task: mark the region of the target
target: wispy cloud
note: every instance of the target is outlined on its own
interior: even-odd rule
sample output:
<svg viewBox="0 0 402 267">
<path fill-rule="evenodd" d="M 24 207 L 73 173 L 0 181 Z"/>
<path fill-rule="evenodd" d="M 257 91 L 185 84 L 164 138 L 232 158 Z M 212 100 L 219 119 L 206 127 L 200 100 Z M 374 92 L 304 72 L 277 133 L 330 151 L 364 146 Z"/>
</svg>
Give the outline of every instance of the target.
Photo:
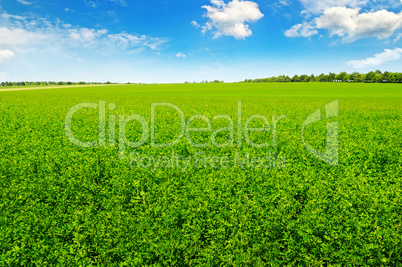
<svg viewBox="0 0 402 267">
<path fill-rule="evenodd" d="M 85 4 L 90 7 L 96 8 L 103 5 L 107 3 L 113 3 L 117 5 L 119 5 L 125 7 L 127 6 L 127 4 L 126 0 L 84 0 Z"/>
<path fill-rule="evenodd" d="M 97 6 L 95 2 L 91 0 L 85 0 L 85 4 L 90 7 L 96 8 Z"/>
<path fill-rule="evenodd" d="M 317 14 L 315 15 L 321 14 L 326 10 L 333 7 L 343 7 L 354 8 L 359 7 L 366 4 L 369 0 L 300 0 L 305 9 L 302 12 L 302 14 Z"/>
<path fill-rule="evenodd" d="M 184 58 L 188 56 L 187 55 L 181 52 L 178 52 L 176 55 L 176 57 L 180 58 Z"/>
<path fill-rule="evenodd" d="M 384 64 L 385 62 L 397 60 L 401 58 L 402 54 L 402 49 L 400 48 L 396 48 L 392 50 L 388 49 L 385 49 L 384 52 L 377 54 L 372 57 L 369 57 L 363 60 L 352 60 L 346 63 L 349 65 L 355 68 L 364 68 L 368 67 L 377 66 Z"/>
<path fill-rule="evenodd" d="M 166 38 L 151 37 L 146 35 L 141 35 L 133 33 L 110 33 L 105 29 L 93 29 L 66 24 L 59 20 L 52 22 L 44 18 L 16 16 L 4 13 L 0 17 L 0 25 L 5 25 L 0 28 L 0 47 L 7 47 L 16 51 L 23 50 L 46 50 L 53 51 L 57 50 L 82 49 L 97 49 L 109 53 L 123 53 L 131 51 L 139 51 L 138 48 L 142 48 L 152 50 L 160 50 L 163 44 L 167 42 Z"/>
<path fill-rule="evenodd" d="M 122 6 L 127 6 L 127 2 L 124 0 L 109 0 L 112 2 L 118 4 Z"/>
<path fill-rule="evenodd" d="M 284 6 L 288 6 L 289 5 L 289 1 L 287 0 L 280 0 L 278 1 L 280 5 Z"/>
<path fill-rule="evenodd" d="M 305 23 L 303 24 L 299 24 L 295 25 L 290 29 L 285 32 L 285 36 L 290 37 L 308 37 L 317 34 L 318 32 L 314 27 L 309 24 Z"/>
<path fill-rule="evenodd" d="M 195 21 L 191 21 L 190 24 L 195 27 L 198 28 L 201 26 Z"/>
<path fill-rule="evenodd" d="M 18 2 L 24 5 L 30 5 L 33 3 L 23 0 L 15 0 Z"/>
<path fill-rule="evenodd" d="M 398 34 L 399 35 L 395 38 L 394 42 L 395 42 L 399 41 L 402 37 L 402 33 Z M 401 1 L 402 3 L 402 0 Z"/>
</svg>

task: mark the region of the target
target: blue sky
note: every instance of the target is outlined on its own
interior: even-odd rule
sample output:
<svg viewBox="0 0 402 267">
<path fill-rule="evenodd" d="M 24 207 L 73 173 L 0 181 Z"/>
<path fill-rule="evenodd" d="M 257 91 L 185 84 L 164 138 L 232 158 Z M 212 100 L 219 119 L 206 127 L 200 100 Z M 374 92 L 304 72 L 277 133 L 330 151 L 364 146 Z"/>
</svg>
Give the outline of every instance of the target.
<svg viewBox="0 0 402 267">
<path fill-rule="evenodd" d="M 345 71 L 367 72 L 373 70 L 401 71 L 402 41 L 402 0 L 383 1 L 347 0 L 256 0 L 252 1 L 192 0 L 188 1 L 166 0 L 129 1 L 123 0 L 0 0 L 0 80 L 93 81 L 138 82 L 177 82 L 211 80 L 239 81 L 248 78 L 258 78 L 284 74 L 291 76 L 295 74 L 315 74 Z"/>
</svg>

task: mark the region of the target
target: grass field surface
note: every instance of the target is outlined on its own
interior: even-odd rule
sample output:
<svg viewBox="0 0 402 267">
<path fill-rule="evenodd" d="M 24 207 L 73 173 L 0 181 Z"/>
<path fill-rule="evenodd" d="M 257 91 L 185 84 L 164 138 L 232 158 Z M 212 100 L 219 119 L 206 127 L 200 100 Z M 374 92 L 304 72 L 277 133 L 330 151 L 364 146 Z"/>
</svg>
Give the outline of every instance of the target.
<svg viewBox="0 0 402 267">
<path fill-rule="evenodd" d="M 254 266 L 277 265 L 402 265 L 402 141 L 402 87 L 398 84 L 300 83 L 238 84 L 183 84 L 94 86 L 22 91 L 0 91 L 0 262 L 5 266 L 57 264 L 73 266 L 104 265 L 197 265 L 212 266 L 221 265 Z M 338 126 L 338 163 L 334 166 L 311 154 L 302 141 L 320 151 L 326 151 L 326 125 L 335 122 Z M 182 124 L 178 111 L 169 106 L 157 105 L 152 116 L 151 103 L 168 103 L 180 109 L 188 126 L 207 129 L 210 121 L 210 130 L 188 132 L 173 146 L 159 147 L 153 146 L 148 126 L 154 121 L 154 143 L 159 144 L 167 143 L 179 137 Z M 79 103 L 92 103 L 95 108 L 82 108 L 73 115 L 71 126 L 75 138 L 84 142 L 98 142 L 96 147 L 80 147 L 72 143 L 66 134 L 66 117 L 70 110 Z M 320 120 L 306 127 L 302 138 L 302 124 L 316 110 L 320 110 Z M 100 140 L 99 119 L 102 105 L 105 105 L 104 146 Z M 338 100 L 338 116 L 329 117 L 325 106 Z M 269 158 L 267 166 L 250 163 L 251 159 Z M 141 116 L 144 120 L 127 120 L 132 113 Z M 246 126 L 270 130 L 246 132 Z M 126 144 L 123 159 L 121 155 L 122 142 Z M 249 144 L 268 144 L 260 148 Z M 141 144 L 131 148 L 128 142 Z"/>
</svg>

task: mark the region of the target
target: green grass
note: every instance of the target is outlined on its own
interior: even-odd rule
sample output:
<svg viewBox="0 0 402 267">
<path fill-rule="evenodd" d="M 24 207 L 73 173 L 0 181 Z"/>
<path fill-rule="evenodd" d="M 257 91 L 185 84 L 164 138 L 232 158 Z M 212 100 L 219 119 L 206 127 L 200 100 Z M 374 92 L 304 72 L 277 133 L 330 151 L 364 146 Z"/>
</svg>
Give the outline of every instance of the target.
<svg viewBox="0 0 402 267">
<path fill-rule="evenodd" d="M 32 91 L 0 92 L 0 265 L 11 266 L 56 264 L 77 266 L 98 265 L 234 265 L 238 266 L 293 265 L 402 265 L 402 187 L 401 183 L 402 91 L 398 84 L 298 83 L 294 84 L 203 84 L 125 85 L 67 88 Z M 139 114 L 149 122 L 151 103 L 166 102 L 181 108 L 187 120 L 194 115 L 203 114 L 211 120 L 213 130 L 227 126 L 224 120 L 213 120 L 214 115 L 227 114 L 234 122 L 234 145 L 222 148 L 213 147 L 197 148 L 190 145 L 184 137 L 175 147 L 153 148 L 148 140 L 142 147 L 127 149 L 127 153 L 134 152 L 146 156 L 169 156 L 173 152 L 187 158 L 201 152 L 211 156 L 264 155 L 274 152 L 286 159 L 286 168 L 212 168 L 161 168 L 155 169 L 130 167 L 130 157 L 119 159 L 118 144 L 114 147 L 80 148 L 70 143 L 64 132 L 64 119 L 71 107 L 82 102 L 99 103 L 100 99 L 117 105 L 115 111 L 106 110 L 107 116 Z M 245 145 L 237 147 L 237 101 L 242 101 L 242 123 L 256 113 L 271 119 L 273 115 L 287 115 L 278 125 L 278 145 L 260 149 Z M 306 128 L 306 142 L 319 149 L 325 150 L 326 123 L 339 122 L 339 164 L 333 167 L 311 155 L 303 146 L 300 130 L 305 119 L 320 107 L 324 120 Z M 77 137 L 85 141 L 96 140 L 98 132 L 97 110 L 87 109 L 77 112 L 73 122 L 73 130 Z M 176 113 L 166 107 L 158 109 L 156 142 L 168 141 L 178 135 L 179 120 Z M 325 105 L 339 98 L 339 118 L 325 119 Z M 131 141 L 139 140 L 141 129 L 138 123 L 127 124 L 127 135 Z M 271 140 L 271 134 L 254 132 L 250 139 L 260 143 Z M 194 133 L 190 136 L 199 143 L 210 142 L 211 133 Z M 224 132 L 216 137 L 222 144 L 229 139 L 229 134 Z M 193 125 L 206 126 L 199 121 Z"/>
<path fill-rule="evenodd" d="M 398 84 L 362 83 L 276 83 L 272 84 L 268 83 L 247 84 L 243 83 L 236 83 L 232 84 L 165 84 L 133 85 L 91 85 L 86 87 L 97 87 L 97 90 L 92 90 L 82 89 L 83 85 L 67 86 L 42 86 L 38 88 L 57 88 L 58 92 L 47 90 L 41 94 L 59 95 L 80 94 L 95 94 L 101 96 L 107 96 L 112 95 L 117 96 L 121 95 L 126 96 L 163 96 L 186 97 L 190 96 L 215 97 L 243 97 L 247 96 L 256 97 L 272 97 L 276 98 L 283 97 L 306 98 L 342 98 L 351 99 L 384 98 L 397 99 L 401 97 L 401 89 L 402 85 Z M 27 87 L 7 87 L 6 89 L 23 89 Z M 27 88 L 35 88 L 33 85 Z"/>
</svg>

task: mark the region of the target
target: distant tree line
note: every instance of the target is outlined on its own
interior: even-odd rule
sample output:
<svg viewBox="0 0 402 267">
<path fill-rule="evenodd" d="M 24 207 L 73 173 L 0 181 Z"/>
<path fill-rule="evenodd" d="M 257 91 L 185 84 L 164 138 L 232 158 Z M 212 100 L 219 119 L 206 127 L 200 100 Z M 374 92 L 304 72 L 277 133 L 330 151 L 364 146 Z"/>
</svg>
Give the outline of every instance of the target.
<svg viewBox="0 0 402 267">
<path fill-rule="evenodd" d="M 39 86 L 58 85 L 94 85 L 99 84 L 97 85 L 104 84 L 117 84 L 115 83 L 107 82 L 101 83 L 103 82 L 82 82 L 84 81 L 78 82 L 72 82 L 68 81 L 68 82 L 61 81 L 57 82 L 51 81 L 45 81 L 37 82 L 39 81 L 33 82 L 24 81 L 22 82 L 9 82 L 5 81 L 7 82 L 1 82 L 0 86 L 4 87 L 19 86 Z"/>
<path fill-rule="evenodd" d="M 323 73 L 318 76 L 310 75 L 294 75 L 292 78 L 288 76 L 282 75 L 275 77 L 256 79 L 246 79 L 243 83 L 255 83 L 278 82 L 349 82 L 372 83 L 402 83 L 402 73 L 394 73 L 386 71 L 383 73 L 379 70 L 375 71 L 372 71 L 366 74 L 362 74 L 357 72 L 354 72 L 351 74 L 344 72 L 337 74 L 333 73 L 325 74 Z"/>
<path fill-rule="evenodd" d="M 209 81 L 205 80 L 204 82 L 204 80 L 200 82 L 193 81 L 193 82 L 186 81 L 183 83 L 224 83 L 224 81 L 217 80 Z"/>
</svg>

